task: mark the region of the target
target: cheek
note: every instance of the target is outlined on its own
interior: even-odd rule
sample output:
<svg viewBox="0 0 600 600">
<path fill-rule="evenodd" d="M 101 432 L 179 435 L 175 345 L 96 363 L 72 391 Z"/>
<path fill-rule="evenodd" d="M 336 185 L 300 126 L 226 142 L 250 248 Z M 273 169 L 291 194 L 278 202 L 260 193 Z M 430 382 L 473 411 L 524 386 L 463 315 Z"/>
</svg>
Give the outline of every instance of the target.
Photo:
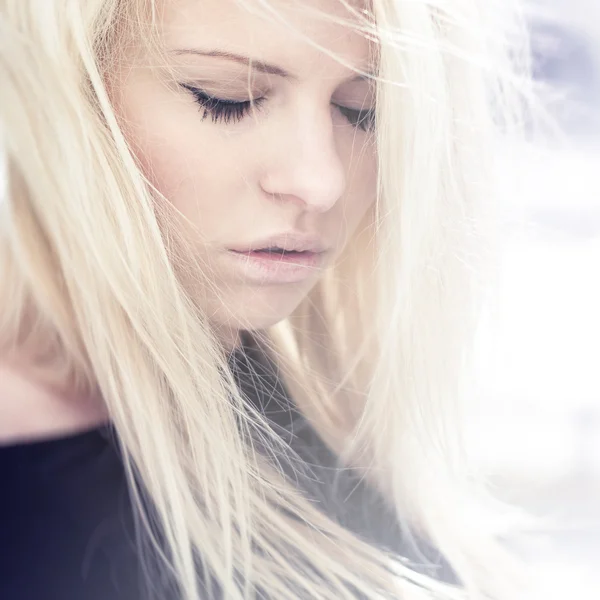
<svg viewBox="0 0 600 600">
<path fill-rule="evenodd" d="M 349 233 L 353 232 L 369 209 L 373 206 L 376 197 L 377 181 L 377 158 L 374 149 L 365 146 L 362 151 L 353 157 L 349 162 L 348 170 L 347 199 L 343 204 L 344 216 L 348 224 Z"/>
<path fill-rule="evenodd" d="M 123 125 L 124 132 L 148 180 L 193 226 L 205 233 L 218 234 L 223 222 L 223 216 L 231 213 L 236 198 L 240 197 L 240 190 L 236 188 L 236 181 L 243 180 L 232 176 L 232 162 L 238 169 L 243 167 L 231 154 L 231 148 L 222 137 L 207 127 L 202 127 L 200 115 L 189 106 L 189 102 L 178 98 L 171 91 L 162 89 L 157 85 L 130 82 L 121 95 L 118 109 Z"/>
</svg>

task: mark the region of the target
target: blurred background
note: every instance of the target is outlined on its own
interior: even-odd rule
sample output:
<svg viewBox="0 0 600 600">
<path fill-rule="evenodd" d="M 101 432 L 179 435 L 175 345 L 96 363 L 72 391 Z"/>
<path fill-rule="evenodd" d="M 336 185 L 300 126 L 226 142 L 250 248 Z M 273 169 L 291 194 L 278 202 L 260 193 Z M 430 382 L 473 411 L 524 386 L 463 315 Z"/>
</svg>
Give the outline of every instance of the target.
<svg viewBox="0 0 600 600">
<path fill-rule="evenodd" d="M 534 600 L 600 600 L 600 0 L 529 0 L 528 10 L 536 81 L 548 94 L 547 107 L 563 129 L 565 138 L 533 142 L 517 147 L 506 144 L 499 149 L 499 164 L 503 181 L 501 255 L 498 295 L 482 325 L 479 356 L 480 398 L 476 413 L 472 415 L 469 442 L 475 460 L 492 473 L 492 480 L 502 497 L 554 521 L 531 540 L 525 552 L 534 562 L 541 590 Z"/>
</svg>

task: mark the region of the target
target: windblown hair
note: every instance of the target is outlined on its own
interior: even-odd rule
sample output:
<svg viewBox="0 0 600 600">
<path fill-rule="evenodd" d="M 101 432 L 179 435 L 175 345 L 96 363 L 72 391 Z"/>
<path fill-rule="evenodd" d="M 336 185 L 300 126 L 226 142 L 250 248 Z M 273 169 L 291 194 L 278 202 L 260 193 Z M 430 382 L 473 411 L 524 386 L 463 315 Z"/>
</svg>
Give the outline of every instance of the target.
<svg viewBox="0 0 600 600">
<path fill-rule="evenodd" d="M 209 597 L 218 589 L 231 600 L 264 595 L 281 600 L 303 598 L 486 598 L 514 600 L 523 586 L 522 567 L 505 546 L 511 509 L 492 499 L 465 460 L 460 431 L 461 399 L 467 394 L 472 343 L 486 268 L 487 204 L 492 198 L 491 153 L 494 136 L 520 133 L 530 98 L 526 39 L 517 12 L 487 0 L 372 0 L 363 12 L 344 0 L 349 24 L 377 45 L 376 126 L 373 139 L 378 153 L 378 199 L 336 265 L 329 270 L 289 318 L 255 335 L 277 364 L 286 385 L 303 412 L 345 464 L 362 469 L 395 512 L 405 534 L 427 540 L 445 556 L 464 584 L 459 589 L 420 574 L 406 561 L 367 543 L 320 513 L 267 459 L 286 450 L 269 430 L 263 416 L 247 405 L 229 370 L 226 355 L 188 283 L 203 272 L 173 226 L 176 210 L 151 186 L 119 123 L 106 83 L 122 46 L 132 36 L 160 48 L 156 32 L 159 0 L 0 0 L 0 120 L 6 155 L 6 197 L 0 206 L 0 354 L 18 352 L 84 391 L 97 390 L 104 399 L 119 440 L 144 539 L 177 583 L 176 597 L 187 600 Z M 260 11 L 292 28 L 267 0 L 238 0 L 247 10 Z M 202 567 L 216 588 L 200 590 L 197 574 Z M 267 453 L 256 452 L 255 431 L 261 430 Z M 152 514 L 142 500 L 144 493 L 152 500 Z"/>
</svg>

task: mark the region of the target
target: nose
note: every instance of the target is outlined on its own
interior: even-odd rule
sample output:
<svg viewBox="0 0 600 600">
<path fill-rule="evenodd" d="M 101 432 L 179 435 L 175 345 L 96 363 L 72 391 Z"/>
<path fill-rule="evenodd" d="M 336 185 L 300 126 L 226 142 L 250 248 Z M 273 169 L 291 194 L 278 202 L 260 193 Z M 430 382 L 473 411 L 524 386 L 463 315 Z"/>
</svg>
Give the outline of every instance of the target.
<svg viewBox="0 0 600 600">
<path fill-rule="evenodd" d="M 265 166 L 260 179 L 260 184 L 264 192 L 285 200 L 292 200 L 303 205 L 303 209 L 318 212 L 325 212 L 332 208 L 341 197 L 346 187 L 346 175 L 344 165 L 337 148 L 331 118 L 307 119 L 305 113 L 303 117 L 297 118 L 290 125 L 272 133 L 274 142 L 270 154 L 271 158 Z"/>
</svg>

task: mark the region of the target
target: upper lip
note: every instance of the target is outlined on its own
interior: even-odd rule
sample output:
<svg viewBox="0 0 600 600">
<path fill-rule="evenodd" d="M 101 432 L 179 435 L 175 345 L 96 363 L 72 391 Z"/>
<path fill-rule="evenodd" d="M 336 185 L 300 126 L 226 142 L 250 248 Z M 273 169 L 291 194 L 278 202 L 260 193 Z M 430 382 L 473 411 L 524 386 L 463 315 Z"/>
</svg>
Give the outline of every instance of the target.
<svg viewBox="0 0 600 600">
<path fill-rule="evenodd" d="M 277 247 L 289 251 L 307 251 L 317 253 L 326 251 L 330 248 L 316 235 L 304 234 L 297 232 L 286 232 L 288 233 L 277 234 L 270 237 L 255 241 L 244 246 L 240 246 L 229 249 L 236 252 L 248 252 Z"/>
</svg>

